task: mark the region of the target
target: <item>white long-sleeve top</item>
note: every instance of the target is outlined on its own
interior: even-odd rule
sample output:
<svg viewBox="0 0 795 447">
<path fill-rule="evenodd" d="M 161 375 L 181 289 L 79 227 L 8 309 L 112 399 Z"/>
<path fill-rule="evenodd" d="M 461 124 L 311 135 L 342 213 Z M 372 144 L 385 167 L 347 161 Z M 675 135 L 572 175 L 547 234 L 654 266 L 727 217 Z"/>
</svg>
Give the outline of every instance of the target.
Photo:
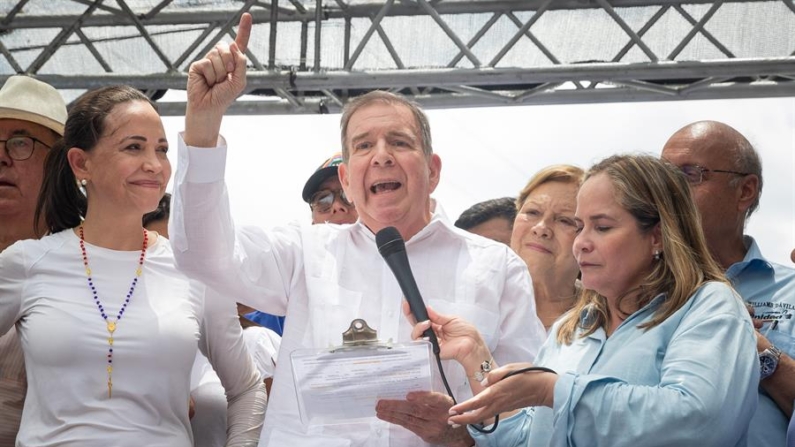
<svg viewBox="0 0 795 447">
<path fill-rule="evenodd" d="M 410 341 L 411 326 L 401 313 L 402 294 L 396 279 L 377 251 L 374 234 L 360 222 L 352 225 L 294 225 L 269 231 L 251 227 L 236 229 L 231 218 L 224 178 L 226 146 L 210 149 L 188 148 L 180 136 L 178 165 L 170 228 L 179 269 L 248 305 L 268 313 L 287 316 L 267 414 L 260 445 L 343 446 L 421 446 L 426 444 L 411 432 L 372 417 L 367 423 L 305 427 L 300 420 L 289 353 L 299 348 L 321 348 L 339 344 L 353 319 L 362 318 L 378 332 L 379 338 L 403 342 Z M 407 254 L 419 288 L 427 304 L 442 313 L 459 315 L 476 324 L 499 364 L 533 360 L 546 335 L 536 313 L 530 278 L 525 264 L 507 246 L 455 229 L 437 212 L 428 225 L 406 243 Z M 452 390 L 459 400 L 472 396 L 466 375 L 456 362 L 443 362 Z"/>
<path fill-rule="evenodd" d="M 245 348 L 234 307 L 218 299 L 205 299 L 205 288 L 176 271 L 169 241 L 159 236 L 147 250 L 143 271 L 131 300 L 113 335 L 113 396 L 108 399 L 107 376 L 108 332 L 88 286 L 78 238 L 71 229 L 41 239 L 17 242 L 0 255 L 0 333 L 5 333 L 15 323 L 23 349 L 29 385 L 16 446 L 140 446 L 189 447 L 193 446 L 188 414 L 190 372 L 198 345 L 212 361 L 230 396 L 230 437 L 227 445 L 251 445 L 257 441 L 266 402 L 264 389 Z M 129 289 L 141 251 L 116 251 L 85 243 L 89 262 L 100 300 L 108 315 L 115 319 Z"/>
</svg>

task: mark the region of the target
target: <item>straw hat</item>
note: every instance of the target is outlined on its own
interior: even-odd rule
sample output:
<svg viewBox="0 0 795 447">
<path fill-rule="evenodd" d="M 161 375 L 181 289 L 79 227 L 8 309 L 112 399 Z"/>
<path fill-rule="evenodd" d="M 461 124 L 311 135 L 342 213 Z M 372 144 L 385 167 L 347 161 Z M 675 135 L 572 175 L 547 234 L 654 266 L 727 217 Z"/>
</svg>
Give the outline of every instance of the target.
<svg viewBox="0 0 795 447">
<path fill-rule="evenodd" d="M 0 91 L 0 119 L 14 119 L 32 122 L 48 128 L 60 135 L 64 134 L 64 125 L 67 118 L 67 112 L 65 103 L 58 91 L 50 85 L 23 75 L 16 75 L 8 78 Z"/>
</svg>

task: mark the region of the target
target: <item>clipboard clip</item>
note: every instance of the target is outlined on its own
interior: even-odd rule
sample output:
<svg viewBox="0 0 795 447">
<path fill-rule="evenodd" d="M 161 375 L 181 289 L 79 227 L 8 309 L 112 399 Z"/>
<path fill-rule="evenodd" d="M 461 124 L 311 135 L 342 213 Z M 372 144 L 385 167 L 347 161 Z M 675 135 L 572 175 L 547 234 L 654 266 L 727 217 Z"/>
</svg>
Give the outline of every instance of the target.
<svg viewBox="0 0 795 447">
<path fill-rule="evenodd" d="M 343 345 L 330 348 L 329 352 L 333 353 L 338 352 L 360 349 L 392 349 L 393 345 L 391 338 L 385 342 L 378 339 L 376 330 L 371 328 L 364 319 L 354 319 L 347 330 L 342 333 L 343 341 Z"/>
</svg>

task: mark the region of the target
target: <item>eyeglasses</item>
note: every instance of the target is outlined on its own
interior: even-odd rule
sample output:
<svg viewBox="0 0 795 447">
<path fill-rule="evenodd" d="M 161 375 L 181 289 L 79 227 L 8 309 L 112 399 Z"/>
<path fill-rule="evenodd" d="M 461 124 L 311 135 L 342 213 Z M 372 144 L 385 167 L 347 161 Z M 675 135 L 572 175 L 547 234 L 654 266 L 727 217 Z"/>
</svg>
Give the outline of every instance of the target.
<svg viewBox="0 0 795 447">
<path fill-rule="evenodd" d="M 17 136 L 4 140 L 0 140 L 0 143 L 4 143 L 6 152 L 11 159 L 18 161 L 23 161 L 29 159 L 32 155 L 35 148 L 35 143 L 41 144 L 49 149 L 51 147 L 40 140 L 29 136 Z"/>
<path fill-rule="evenodd" d="M 331 210 L 334 200 L 338 197 L 344 206 L 354 207 L 353 203 L 348 200 L 343 190 L 338 190 L 334 191 L 330 190 L 322 190 L 315 193 L 310 200 L 310 206 L 312 210 L 321 213 L 326 213 Z"/>
<path fill-rule="evenodd" d="M 704 174 L 709 172 L 716 173 L 724 173 L 742 176 L 746 176 L 750 174 L 748 173 L 728 170 L 710 169 L 695 165 L 684 165 L 679 167 L 680 169 L 685 175 L 689 183 L 695 185 L 702 183 L 704 179 Z"/>
</svg>

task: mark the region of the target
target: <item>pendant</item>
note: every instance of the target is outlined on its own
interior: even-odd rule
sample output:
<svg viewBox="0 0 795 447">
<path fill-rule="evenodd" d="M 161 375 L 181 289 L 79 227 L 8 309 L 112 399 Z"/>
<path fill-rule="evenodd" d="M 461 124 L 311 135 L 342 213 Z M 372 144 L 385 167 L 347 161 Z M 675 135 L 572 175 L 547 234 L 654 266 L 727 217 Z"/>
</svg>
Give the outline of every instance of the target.
<svg viewBox="0 0 795 447">
<path fill-rule="evenodd" d="M 111 398 L 112 394 L 112 370 L 113 370 L 112 366 L 108 365 L 107 367 L 108 377 L 108 383 L 107 381 L 108 389 L 108 398 Z"/>
<path fill-rule="evenodd" d="M 114 321 L 107 321 L 107 329 L 111 336 L 116 329 L 116 322 Z"/>
</svg>

